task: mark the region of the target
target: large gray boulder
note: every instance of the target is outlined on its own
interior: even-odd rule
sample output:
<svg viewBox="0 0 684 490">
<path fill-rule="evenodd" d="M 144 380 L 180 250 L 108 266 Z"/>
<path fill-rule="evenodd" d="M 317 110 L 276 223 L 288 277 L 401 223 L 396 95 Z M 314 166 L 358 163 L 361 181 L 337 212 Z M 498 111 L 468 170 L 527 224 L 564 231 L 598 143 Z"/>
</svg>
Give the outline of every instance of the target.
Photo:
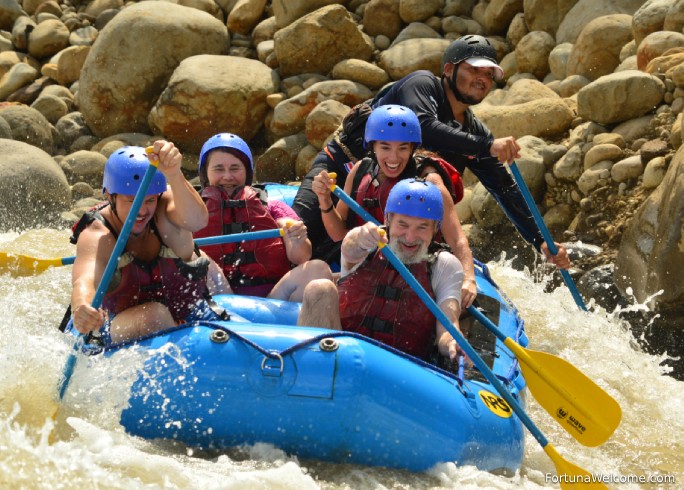
<svg viewBox="0 0 684 490">
<path fill-rule="evenodd" d="M 301 17 L 322 7 L 332 4 L 346 4 L 348 0 L 272 0 L 272 7 L 276 25 L 280 28 L 285 27 Z"/>
<path fill-rule="evenodd" d="M 397 80 L 410 73 L 417 70 L 427 70 L 439 75 L 441 72 L 441 61 L 445 50 L 451 42 L 449 39 L 435 39 L 423 38 L 421 39 L 410 39 L 402 42 L 380 53 L 378 64 L 381 68 L 387 72 L 393 80 Z"/>
<path fill-rule="evenodd" d="M 558 44 L 566 42 L 574 43 L 577 38 L 584 27 L 592 20 L 605 15 L 618 14 L 624 14 L 633 15 L 644 4 L 643 0 L 578 0 L 565 16 L 563 20 L 558 27 L 556 34 L 556 40 Z"/>
<path fill-rule="evenodd" d="M 220 132 L 236 133 L 249 142 L 261 128 L 269 108 L 265 98 L 278 91 L 279 78 L 276 72 L 259 61 L 230 56 L 200 55 L 185 59 L 176 70 L 149 115 L 149 123 L 154 133 L 160 133 L 186 150 L 198 153 L 203 143 L 210 137 Z"/>
<path fill-rule="evenodd" d="M 577 109 L 579 116 L 586 120 L 592 121 L 605 125 L 619 123 L 640 117 L 656 109 L 663 99 L 665 92 L 665 84 L 654 76 L 635 70 L 626 70 L 601 77 L 592 83 L 580 89 L 577 95 Z"/>
<path fill-rule="evenodd" d="M 54 136 L 57 134 L 50 122 L 37 110 L 22 104 L 13 104 L 0 108 L 0 115 L 8 124 L 11 129 L 12 139 L 24 142 L 42 149 L 48 153 L 52 153 L 54 146 Z"/>
<path fill-rule="evenodd" d="M 622 47 L 633 39 L 631 17 L 625 14 L 615 14 L 601 17 L 593 20 L 587 24 L 578 37 L 572 49 L 567 65 L 567 75 L 581 75 L 591 80 L 595 80 L 604 75 L 611 74 L 620 63 L 619 57 Z"/>
<path fill-rule="evenodd" d="M 10 126 L 5 119 L 0 116 L 0 139 L 13 139 L 12 135 L 12 131 Z"/>
<path fill-rule="evenodd" d="M 71 191 L 64 173 L 60 167 L 48 153 L 36 147 L 24 142 L 5 139 L 0 139 L 0 205 L 0 231 L 19 230 L 54 224 L 60 213 L 68 209 L 71 202 Z"/>
<path fill-rule="evenodd" d="M 342 5 L 330 5 L 308 14 L 276 32 L 274 39 L 275 54 L 279 62 L 280 73 L 284 77 L 305 73 L 313 73 L 328 74 L 339 61 L 352 58 L 370 61 L 373 53 L 373 45 L 369 37 L 361 31 L 349 12 Z"/>
<path fill-rule="evenodd" d="M 625 293 L 629 287 L 633 294 L 640 303 L 662 290 L 662 294 L 653 298 L 654 303 L 664 308 L 681 306 L 684 302 L 684 282 L 681 277 L 681 272 L 684 268 L 684 254 L 682 250 L 684 227 L 684 148 L 680 148 L 673 159 L 663 181 L 641 206 L 622 238 L 616 263 L 615 280 L 618 287 Z"/>
<path fill-rule="evenodd" d="M 530 31 L 544 31 L 552 35 L 554 35 L 564 17 L 570 10 L 578 0 L 524 0 L 524 21 L 527 25 Z"/>
<path fill-rule="evenodd" d="M 109 22 L 97 38 L 84 64 L 79 84 L 79 107 L 88 125 L 95 134 L 102 137 L 123 132 L 149 132 L 148 115 L 156 99 L 160 95 L 173 72 L 183 59 L 200 54 L 223 54 L 228 48 L 228 33 L 224 24 L 206 12 L 166 2 L 149 1 L 133 5 L 124 9 Z"/>
<path fill-rule="evenodd" d="M 274 108 L 273 115 L 270 121 L 269 129 L 275 136 L 285 136 L 294 134 L 304 130 L 307 115 L 323 100 L 334 100 L 351 107 L 372 97 L 372 92 L 366 87 L 360 84 L 346 80 L 334 80 L 315 83 L 294 97 L 282 101 Z"/>
</svg>

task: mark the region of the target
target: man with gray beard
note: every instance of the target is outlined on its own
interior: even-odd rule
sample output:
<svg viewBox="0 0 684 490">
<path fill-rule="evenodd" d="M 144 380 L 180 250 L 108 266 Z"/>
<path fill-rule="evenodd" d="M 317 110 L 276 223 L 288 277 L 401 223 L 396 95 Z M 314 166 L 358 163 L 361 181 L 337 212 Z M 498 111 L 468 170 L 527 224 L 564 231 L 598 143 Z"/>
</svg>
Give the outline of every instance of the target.
<svg viewBox="0 0 684 490">
<path fill-rule="evenodd" d="M 340 279 L 337 285 L 327 280 L 312 281 L 306 288 L 298 325 L 340 329 L 360 333 L 422 359 L 428 359 L 436 345 L 441 355 L 453 360 L 460 354 L 460 349 L 448 331 L 441 325 L 416 293 L 393 267 L 378 248 L 378 243 L 389 243 L 389 247 L 405 265 L 455 326 L 459 329 L 460 299 L 463 271 L 460 261 L 444 246 L 434 241 L 443 217 L 443 200 L 439 190 L 433 183 L 419 179 L 406 179 L 397 183 L 390 192 L 385 209 L 385 228 L 370 222 L 351 230 L 342 241 Z"/>
</svg>

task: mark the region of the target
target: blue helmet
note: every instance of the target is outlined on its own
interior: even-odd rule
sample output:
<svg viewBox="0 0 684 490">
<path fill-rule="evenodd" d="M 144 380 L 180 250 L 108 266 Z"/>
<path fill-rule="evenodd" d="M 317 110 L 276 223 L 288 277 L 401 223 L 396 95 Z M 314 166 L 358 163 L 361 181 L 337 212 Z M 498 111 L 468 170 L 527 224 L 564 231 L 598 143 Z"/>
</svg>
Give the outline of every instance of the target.
<svg viewBox="0 0 684 490">
<path fill-rule="evenodd" d="M 108 159 L 105 166 L 103 180 L 103 191 L 112 194 L 136 195 L 150 162 L 144 148 L 135 146 L 125 146 L 113 152 Z M 162 194 L 167 188 L 167 182 L 165 177 L 161 172 L 157 171 L 154 176 L 145 195 Z"/>
<path fill-rule="evenodd" d="M 213 150 L 219 148 L 236 151 L 232 153 L 242 161 L 247 171 L 247 179 L 246 184 L 251 186 L 253 175 L 253 159 L 251 151 L 247 143 L 240 136 L 230 133 L 220 133 L 209 138 L 204 144 L 200 153 L 198 170 L 200 182 L 203 187 L 207 185 L 206 170 L 207 156 Z"/>
<path fill-rule="evenodd" d="M 378 107 L 373 110 L 368 119 L 365 130 L 364 141 L 364 149 L 371 141 L 384 141 L 403 142 L 421 144 L 421 131 L 420 124 L 416 115 L 411 109 L 400 105 L 384 105 Z"/>
<path fill-rule="evenodd" d="M 437 186 L 431 182 L 420 179 L 409 178 L 399 181 L 390 191 L 385 208 L 385 215 L 392 213 L 401 214 L 414 217 L 428 219 L 438 221 L 438 227 L 443 218 L 443 202 L 441 193 Z"/>
</svg>

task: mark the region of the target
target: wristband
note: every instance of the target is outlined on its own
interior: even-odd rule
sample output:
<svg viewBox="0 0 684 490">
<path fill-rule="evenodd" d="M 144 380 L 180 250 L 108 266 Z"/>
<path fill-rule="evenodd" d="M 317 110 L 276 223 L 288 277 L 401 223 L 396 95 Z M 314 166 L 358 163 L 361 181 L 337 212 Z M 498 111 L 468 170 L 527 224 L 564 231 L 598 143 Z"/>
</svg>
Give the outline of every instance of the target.
<svg viewBox="0 0 684 490">
<path fill-rule="evenodd" d="M 331 212 L 334 208 L 334 204 L 331 203 L 330 207 L 329 207 L 325 209 L 321 209 L 321 213 L 326 214 Z"/>
</svg>

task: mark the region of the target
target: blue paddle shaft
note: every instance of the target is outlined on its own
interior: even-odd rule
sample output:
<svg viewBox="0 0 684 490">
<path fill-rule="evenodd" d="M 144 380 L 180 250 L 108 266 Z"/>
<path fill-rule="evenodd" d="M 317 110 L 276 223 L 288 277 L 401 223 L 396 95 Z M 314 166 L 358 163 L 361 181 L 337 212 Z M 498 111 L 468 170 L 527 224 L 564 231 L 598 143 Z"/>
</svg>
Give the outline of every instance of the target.
<svg viewBox="0 0 684 490">
<path fill-rule="evenodd" d="M 223 235 L 196 239 L 194 243 L 198 246 L 204 246 L 255 240 L 261 239 L 278 238 L 283 235 L 280 228 L 277 229 L 240 233 L 229 235 Z M 61 259 L 63 265 L 73 264 L 75 260 L 75 256 L 65 257 Z"/>
<path fill-rule="evenodd" d="M 380 225 L 374 217 L 365 209 L 361 206 L 348 195 L 341 189 L 336 185 L 332 187 L 332 193 L 336 195 L 339 199 L 345 202 L 345 204 L 359 216 L 365 220 L 373 223 L 377 225 Z"/>
<path fill-rule="evenodd" d="M 123 226 L 115 245 L 90 306 L 97 309 L 102 305 L 103 299 L 110 282 L 115 272 L 118 260 L 127 243 L 130 233 L 146 195 L 148 189 L 157 169 L 157 162 L 151 162 L 147 168 Z M 84 335 L 79 333 L 73 347 L 73 349 L 66 361 L 62 377 L 58 389 L 59 400 L 62 400 L 69 384 L 76 362 L 80 344 Z"/>
<path fill-rule="evenodd" d="M 146 196 L 147 190 L 155 174 L 157 168 L 156 165 L 151 163 L 148 167 L 127 216 L 99 284 L 91 304 L 93 308 L 99 308 L 102 304 L 103 299 L 110 282 L 115 272 L 118 260 L 125 248 L 131 231 L 143 202 Z"/>
<path fill-rule="evenodd" d="M 246 241 L 274 238 L 278 238 L 282 236 L 281 228 L 267 230 L 226 235 L 202 238 L 196 239 L 194 243 L 198 246 L 203 246 Z"/>
<path fill-rule="evenodd" d="M 503 342 L 508 338 L 503 332 L 497 328 L 491 320 L 490 320 L 475 307 L 471 305 L 465 309 L 474 317 L 499 339 Z"/>
<path fill-rule="evenodd" d="M 509 166 L 509 167 L 519 187 L 525 201 L 537 224 L 550 252 L 554 255 L 558 254 L 558 249 L 546 226 L 540 226 L 540 222 L 544 224 L 543 219 L 529 190 L 515 162 Z"/>
<path fill-rule="evenodd" d="M 389 247 L 379 243 L 382 252 L 390 262 L 417 294 L 440 323 L 444 326 L 461 348 L 485 377 L 511 407 L 525 426 L 544 448 L 549 442 L 543 434 L 525 412 L 520 405 L 463 336 L 460 331 L 456 329 L 446 315 L 438 306 L 434 300 L 425 290 Z"/>
<path fill-rule="evenodd" d="M 550 252 L 554 256 L 558 254 L 558 250 L 550 233 L 522 176 L 515 161 L 509 167 L 519 187 L 525 201 L 535 221 Z M 583 310 L 588 311 L 579 293 L 573 280 L 568 271 L 560 268 L 560 272 L 578 307 Z"/>
</svg>

